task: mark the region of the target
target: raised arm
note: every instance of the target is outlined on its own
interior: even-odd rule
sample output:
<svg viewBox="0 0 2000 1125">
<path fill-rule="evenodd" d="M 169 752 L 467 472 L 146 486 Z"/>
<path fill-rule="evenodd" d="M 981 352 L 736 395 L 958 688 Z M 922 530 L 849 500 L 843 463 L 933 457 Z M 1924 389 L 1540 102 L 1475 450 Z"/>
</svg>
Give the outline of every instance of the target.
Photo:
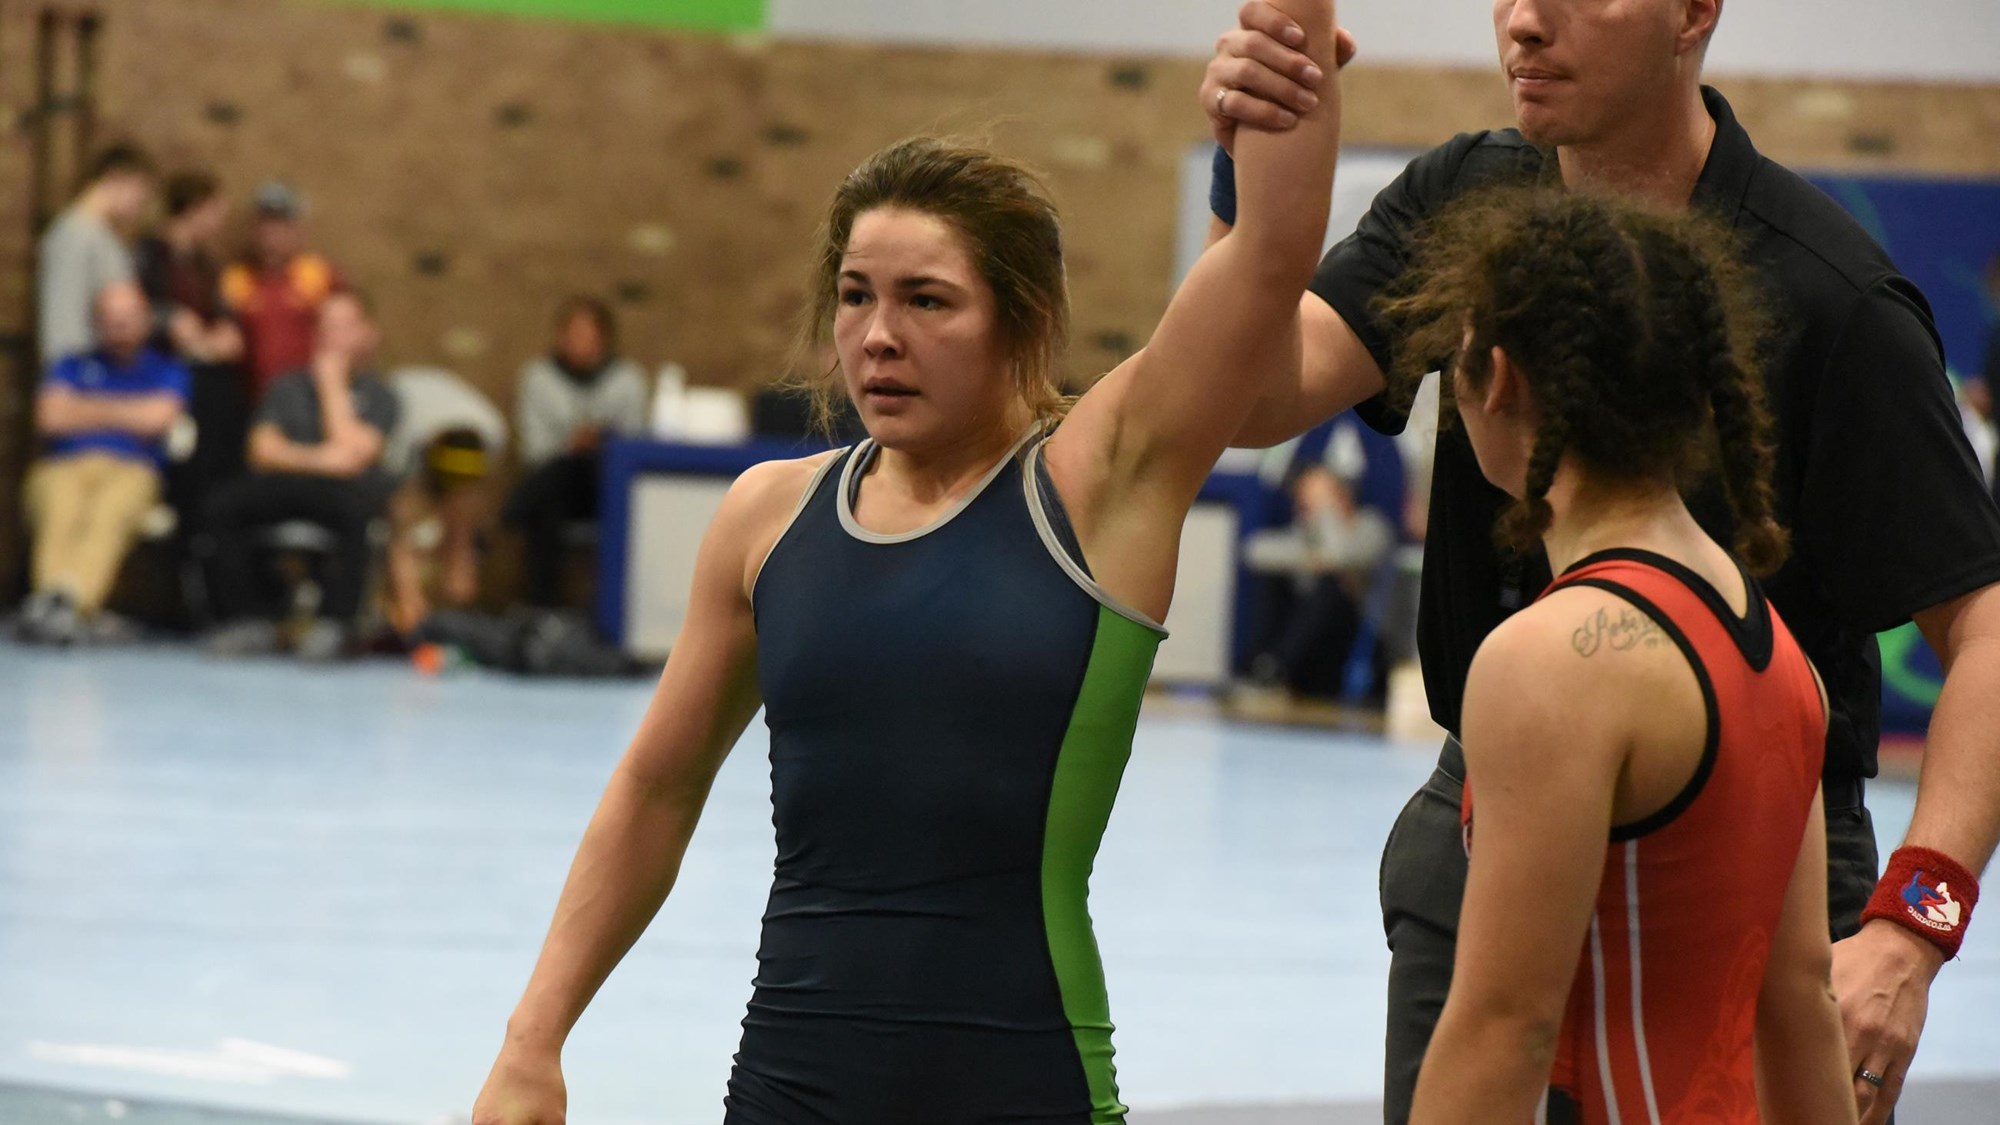
<svg viewBox="0 0 2000 1125">
<path fill-rule="evenodd" d="M 1228 233 L 1208 247 L 1181 285 L 1148 345 L 1099 382 L 1079 403 L 1051 451 L 1074 457 L 1082 446 L 1100 462 L 1104 501 L 1125 501 L 1131 492 L 1159 492 L 1184 508 L 1267 384 L 1281 371 L 1295 368 L 1300 347 L 1299 298 L 1312 274 L 1325 230 L 1339 130 L 1338 84 L 1329 83 L 1318 105 L 1287 133 L 1246 133 L 1238 139 L 1237 223 Z M 1287 0 L 1279 6 L 1302 26 L 1308 39 L 1303 49 L 1331 72 L 1335 39 L 1332 4 L 1325 0 Z"/>
<path fill-rule="evenodd" d="M 1248 448 L 1269 448 L 1299 436 L 1313 427 L 1381 393 L 1387 385 L 1383 370 L 1347 321 L 1322 298 L 1308 290 L 1299 301 L 1300 348 L 1297 363 L 1277 369 L 1229 445 Z M 1208 246 L 1220 241 L 1232 228 L 1219 217 L 1211 215 Z"/>
<path fill-rule="evenodd" d="M 1832 950 L 1827 925 L 1827 853 L 1824 802 L 1817 794 L 1790 882 L 1758 999 L 1756 1033 L 1758 1091 L 1761 1115 L 1766 1125 L 1840 1125 L 1857 1121 L 1857 1108 L 1848 1070 L 1840 1012 L 1831 987 Z"/>
<path fill-rule="evenodd" d="M 719 766 L 760 705 L 755 679 L 756 639 L 749 595 L 755 565 L 768 551 L 811 469 L 807 462 L 781 462 L 754 467 L 732 486 L 698 553 L 688 616 L 646 714 L 585 832 L 528 987 L 508 1023 L 504 1045 L 475 1107 L 474 1125 L 527 1125 L 561 1120 L 563 1093 L 559 1059 L 565 1038 L 598 988 L 651 921 L 675 882 L 682 859 Z"/>
<path fill-rule="evenodd" d="M 1325 226 L 1339 133 L 1339 92 L 1331 82 L 1316 108 L 1291 132 L 1243 135 L 1239 140 L 1239 223 L 1202 255 L 1173 298 L 1150 343 L 1085 393 L 1048 447 L 1049 466 L 1075 521 L 1086 556 L 1109 570 L 1098 576 L 1108 590 L 1150 612 L 1165 612 L 1180 524 L 1212 467 L 1266 386 L 1279 373 L 1296 367 L 1300 350 L 1299 297 L 1312 273 Z M 1306 30 L 1306 50 L 1331 72 L 1336 31 L 1330 0 L 1285 0 L 1280 6 Z"/>
<path fill-rule="evenodd" d="M 1230 445 L 1248 448 L 1269 448 L 1295 438 L 1317 425 L 1380 394 L 1386 387 L 1386 377 L 1379 363 L 1344 317 L 1315 292 L 1307 291 L 1299 301 L 1300 346 L 1296 363 L 1277 368 Z M 1221 218 L 1211 215 L 1208 245 L 1214 245 L 1232 229 Z"/>
<path fill-rule="evenodd" d="M 1222 153 L 1217 159 L 1212 190 L 1211 244 L 1228 232 L 1236 207 L 1235 173 L 1227 154 L 1240 132 L 1290 130 L 1302 113 L 1316 106 L 1329 72 L 1296 47 L 1304 33 L 1297 23 L 1267 0 L 1249 0 L 1240 9 L 1238 27 L 1220 37 L 1198 95 Z M 1381 392 L 1385 373 L 1345 319 L 1322 298 L 1307 292 L 1300 301 L 1301 346 L 1298 365 L 1281 370 L 1264 391 L 1231 444 L 1242 446 L 1277 445 Z M 1343 28 L 1337 39 L 1335 61 L 1342 68 L 1356 55 L 1356 43 Z"/>
<path fill-rule="evenodd" d="M 1298 365 L 1281 369 L 1269 382 L 1230 444 L 1255 448 L 1277 445 L 1383 392 L 1387 379 L 1378 363 L 1346 320 L 1320 297 L 1308 291 L 1300 300 L 1301 346 Z"/>
</svg>

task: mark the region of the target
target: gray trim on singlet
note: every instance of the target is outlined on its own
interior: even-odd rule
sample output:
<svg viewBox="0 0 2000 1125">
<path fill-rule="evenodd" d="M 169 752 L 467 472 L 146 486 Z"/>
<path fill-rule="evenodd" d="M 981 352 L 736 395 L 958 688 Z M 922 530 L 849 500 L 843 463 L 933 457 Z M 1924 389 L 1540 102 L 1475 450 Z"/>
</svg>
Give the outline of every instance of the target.
<svg viewBox="0 0 2000 1125">
<path fill-rule="evenodd" d="M 1024 461 L 1023 476 L 1025 494 L 1032 520 L 1045 547 L 1064 572 L 1084 591 L 1101 605 L 1138 624 L 1159 634 L 1163 639 L 1170 635 L 1165 626 L 1113 596 L 1098 583 L 1061 542 L 1054 528 L 1041 496 L 1038 467 L 1047 440 L 1045 436 L 1030 449 Z"/>
<path fill-rule="evenodd" d="M 851 502 L 856 492 L 855 476 L 858 470 L 864 472 L 879 451 L 879 446 L 869 438 L 854 446 L 854 453 L 843 470 L 836 502 L 839 520 L 844 530 L 855 539 L 874 544 L 895 544 L 909 542 L 923 537 L 948 524 L 980 496 L 1011 460 L 1019 454 L 1023 446 L 1041 431 L 1038 427 L 1021 437 L 987 472 L 984 476 L 946 511 L 929 523 L 910 531 L 891 535 L 872 532 L 861 526 L 853 515 Z"/>
<path fill-rule="evenodd" d="M 762 560 L 753 579 L 749 597 L 754 608 L 756 594 L 762 574 L 771 556 L 789 533 L 830 471 L 852 447 L 846 447 L 832 453 L 815 470 L 785 524 Z"/>
</svg>

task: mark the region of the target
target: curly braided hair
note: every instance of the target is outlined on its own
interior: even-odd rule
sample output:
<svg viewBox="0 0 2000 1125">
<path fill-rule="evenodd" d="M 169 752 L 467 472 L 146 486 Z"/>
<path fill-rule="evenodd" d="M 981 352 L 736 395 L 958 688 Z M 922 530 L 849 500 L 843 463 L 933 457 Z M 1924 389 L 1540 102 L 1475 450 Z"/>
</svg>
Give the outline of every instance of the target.
<svg viewBox="0 0 2000 1125">
<path fill-rule="evenodd" d="M 1390 388 L 1406 403 L 1440 357 L 1454 357 L 1473 387 L 1485 386 L 1495 346 L 1521 371 L 1542 411 L 1521 499 L 1503 514 L 1495 536 L 1509 550 L 1530 550 L 1550 523 L 1547 493 L 1566 457 L 1591 474 L 1615 480 L 1671 479 L 1686 487 L 1708 469 L 1717 448 L 1738 531 L 1736 549 L 1753 571 L 1766 574 L 1782 561 L 1787 540 L 1774 515 L 1772 425 L 1764 403 L 1758 355 L 1766 325 L 1724 230 L 1700 218 L 1664 216 L 1608 199 L 1533 186 L 1478 193 L 1455 204 L 1436 219 L 1420 241 L 1414 264 L 1377 304 L 1399 340 Z"/>
<path fill-rule="evenodd" d="M 1702 376 L 1722 467 L 1722 476 L 1736 524 L 1734 549 L 1754 573 L 1775 571 L 1787 555 L 1789 535 L 1776 519 L 1772 479 L 1775 469 L 1775 442 L 1760 378 L 1755 377 L 1756 361 L 1732 335 L 1720 278 L 1740 268 L 1732 259 L 1703 255 L 1703 247 L 1681 244 L 1662 233 L 1651 236 L 1660 246 L 1660 276 L 1675 276 L 1671 293 L 1679 298 L 1679 315 L 1700 328 L 1691 338 L 1693 352 L 1687 359 Z"/>
</svg>

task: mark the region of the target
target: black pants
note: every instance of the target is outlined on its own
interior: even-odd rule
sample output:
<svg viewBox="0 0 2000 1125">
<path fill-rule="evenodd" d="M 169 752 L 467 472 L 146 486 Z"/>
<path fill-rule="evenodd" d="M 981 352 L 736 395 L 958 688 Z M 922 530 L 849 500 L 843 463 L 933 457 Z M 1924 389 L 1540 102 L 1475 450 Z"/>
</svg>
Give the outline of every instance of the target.
<svg viewBox="0 0 2000 1125">
<path fill-rule="evenodd" d="M 600 458 L 595 454 L 567 454 L 552 459 L 528 475 L 511 495 L 504 513 L 505 522 L 521 531 L 524 542 L 525 593 L 529 604 L 540 607 L 559 606 L 565 545 L 563 534 L 567 524 L 596 520 L 599 512 Z"/>
<path fill-rule="evenodd" d="M 258 541 L 258 533 L 273 525 L 298 519 L 321 527 L 332 535 L 335 546 L 317 561 L 317 577 L 323 594 L 319 616 L 350 622 L 359 611 L 370 556 L 369 527 L 386 506 L 387 487 L 374 479 L 348 480 L 297 474 L 261 473 L 239 478 L 215 489 L 207 501 L 205 527 L 212 541 L 208 586 L 214 615 L 222 621 L 250 618 L 274 619 L 285 615 L 287 592 Z"/>
<path fill-rule="evenodd" d="M 1451 981 L 1457 924 L 1468 869 L 1459 820 L 1464 768 L 1462 752 L 1453 739 L 1448 741 L 1437 770 L 1402 810 L 1385 847 L 1380 878 L 1381 907 L 1392 960 L 1389 980 L 1384 1111 L 1385 1125 L 1406 1125 L 1425 1050 L 1440 1016 Z M 1830 934 L 1837 941 L 1859 930 L 1860 915 L 1874 889 L 1879 868 L 1872 821 L 1861 800 L 1860 784 L 1827 785 L 1827 809 Z"/>
<path fill-rule="evenodd" d="M 168 468 L 168 497 L 191 525 L 215 487 L 244 474 L 250 404 L 245 372 L 233 365 L 194 364 L 188 413 L 197 425 L 197 438 L 192 454 L 183 462 Z"/>
<path fill-rule="evenodd" d="M 1290 576 L 1272 580 L 1266 592 L 1267 614 L 1260 653 L 1270 657 L 1270 672 L 1278 676 L 1286 687 L 1301 695 L 1330 699 L 1341 695 L 1345 667 L 1362 625 L 1361 609 L 1340 579 L 1332 575 L 1319 575 L 1302 591 Z"/>
<path fill-rule="evenodd" d="M 197 441 L 191 454 L 183 461 L 166 466 L 165 498 L 179 516 L 173 545 L 177 560 L 184 562 L 192 556 L 195 540 L 202 531 L 207 503 L 217 489 L 244 474 L 247 433 L 250 408 L 246 374 L 236 365 L 198 364 L 191 367 L 191 393 L 187 412 L 197 425 Z"/>
</svg>

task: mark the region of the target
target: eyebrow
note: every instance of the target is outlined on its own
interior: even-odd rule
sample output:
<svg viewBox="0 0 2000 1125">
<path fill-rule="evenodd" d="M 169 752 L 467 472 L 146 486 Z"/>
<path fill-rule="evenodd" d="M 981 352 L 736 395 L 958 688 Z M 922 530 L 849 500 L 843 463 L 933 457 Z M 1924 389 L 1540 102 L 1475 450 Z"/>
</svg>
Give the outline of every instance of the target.
<svg viewBox="0 0 2000 1125">
<path fill-rule="evenodd" d="M 943 278 L 927 275 L 912 275 L 897 279 L 894 287 L 908 292 L 930 286 L 934 286 L 961 293 L 965 291 L 963 286 Z M 863 271 L 849 269 L 842 271 L 839 276 L 843 280 L 850 280 L 872 285 L 870 277 Z"/>
</svg>

